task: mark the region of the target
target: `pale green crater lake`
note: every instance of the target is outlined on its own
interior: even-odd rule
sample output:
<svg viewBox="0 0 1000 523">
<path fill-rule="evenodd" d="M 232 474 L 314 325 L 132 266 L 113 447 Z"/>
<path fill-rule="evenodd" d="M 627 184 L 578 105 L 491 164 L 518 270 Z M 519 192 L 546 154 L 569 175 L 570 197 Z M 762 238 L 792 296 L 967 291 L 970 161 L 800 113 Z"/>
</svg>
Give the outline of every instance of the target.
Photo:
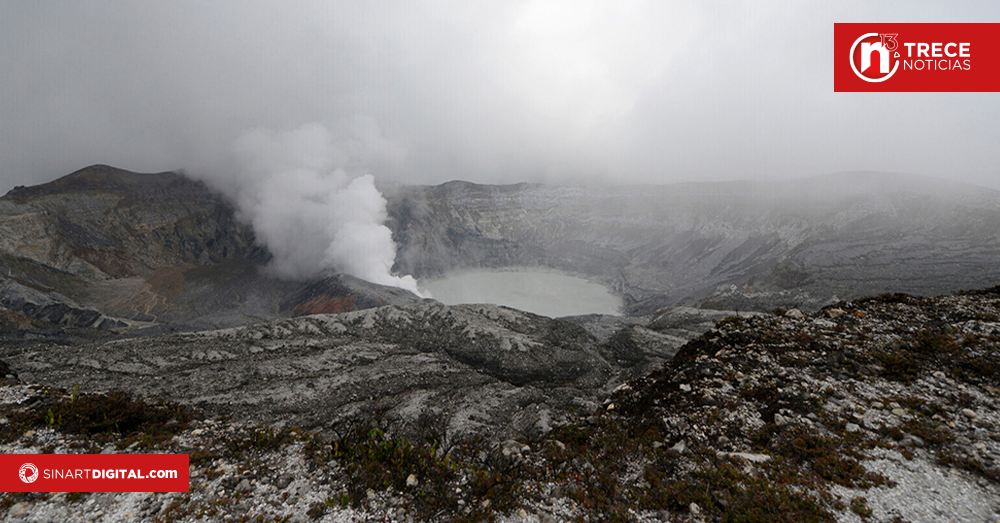
<svg viewBox="0 0 1000 523">
<path fill-rule="evenodd" d="M 502 305 L 551 317 L 579 315 L 596 313 L 614 315 L 620 314 L 621 299 L 611 294 L 607 288 L 584 279 L 553 271 L 533 269 L 518 270 L 476 270 L 457 273 L 438 280 L 421 282 L 420 288 L 429 291 L 433 298 L 448 305 L 475 303 L 488 303 Z"/>
</svg>

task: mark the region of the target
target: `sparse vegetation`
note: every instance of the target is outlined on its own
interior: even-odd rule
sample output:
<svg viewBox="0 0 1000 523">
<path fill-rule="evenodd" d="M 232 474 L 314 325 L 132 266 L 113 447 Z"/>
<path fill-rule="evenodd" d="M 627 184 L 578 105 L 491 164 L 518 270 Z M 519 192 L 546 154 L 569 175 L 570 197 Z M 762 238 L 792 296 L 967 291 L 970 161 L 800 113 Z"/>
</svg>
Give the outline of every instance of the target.
<svg viewBox="0 0 1000 523">
<path fill-rule="evenodd" d="M 96 442 L 116 442 L 120 449 L 137 443 L 140 448 L 154 448 L 187 428 L 189 422 L 197 417 L 196 412 L 191 408 L 180 404 L 163 401 L 148 403 L 143 398 L 135 398 L 123 391 L 114 391 L 107 393 L 79 394 L 76 388 L 70 395 L 66 391 L 41 388 L 34 400 L 27 402 L 25 407 L 8 414 L 8 423 L 0 426 L 0 441 L 10 441 L 31 429 L 47 427 L 64 433 L 86 435 Z"/>
<path fill-rule="evenodd" d="M 209 495 L 175 495 L 156 512 L 155 521 L 231 516 L 243 521 L 285 521 L 290 515 L 287 505 L 315 520 L 348 507 L 394 519 L 441 521 L 490 521 L 526 510 L 538 511 L 559 503 L 575 521 L 635 521 L 640 512 L 682 522 L 697 514 L 702 520 L 720 522 L 832 522 L 848 510 L 867 523 L 885 508 L 878 487 L 893 488 L 893 478 L 869 472 L 865 460 L 888 453 L 908 467 L 937 465 L 964 469 L 987 481 L 1000 482 L 1000 471 L 990 456 L 998 439 L 991 371 L 998 341 L 989 329 L 958 328 L 947 321 L 949 310 L 928 299 L 891 295 L 840 305 L 832 322 L 827 311 L 806 319 L 765 316 L 720 320 L 713 331 L 685 345 L 672 362 L 616 391 L 597 411 L 575 412 L 571 420 L 543 436 L 499 443 L 482 436 L 445 434 L 445 419 L 425 416 L 409 424 L 374 412 L 341 422 L 321 433 L 288 426 L 244 425 L 227 420 L 198 421 L 197 427 L 213 427 L 214 434 L 189 455 L 199 486 L 213 485 Z M 92 395 L 38 388 L 32 398 L 6 417 L 4 438 L 22 437 L 25 430 L 45 428 L 116 444 L 162 445 L 197 418 L 190 409 L 167 403 L 148 403 L 121 393 Z M 303 482 L 280 472 L 291 451 L 306 465 L 313 496 L 302 495 Z M 273 497 L 267 506 L 245 501 L 259 498 L 258 489 Z M 848 498 L 835 495 L 840 486 L 856 490 Z M 25 498 L 9 494 L 3 498 L 7 506 Z M 41 451 L 59 451 L 48 439 Z M 80 501 L 80 494 L 66 494 L 66 502 Z"/>
<path fill-rule="evenodd" d="M 850 505 L 850 510 L 863 519 L 861 520 L 867 521 L 872 517 L 873 511 L 868 507 L 866 498 L 862 496 L 852 498 Z"/>
<path fill-rule="evenodd" d="M 439 435 L 426 423 L 418 424 L 416 440 L 390 433 L 391 428 L 381 428 L 373 424 L 381 424 L 377 418 L 369 417 L 350 423 L 344 433 L 333 441 L 325 453 L 313 453 L 313 459 L 322 464 L 333 461 L 339 464 L 346 476 L 346 488 L 340 495 L 312 508 L 317 518 L 328 507 L 349 505 L 359 507 L 367 506 L 370 492 L 395 491 L 405 500 L 407 511 L 419 519 L 450 513 L 457 521 L 492 521 L 496 514 L 508 512 L 518 506 L 518 495 L 524 482 L 532 479 L 521 465 L 505 457 L 481 438 L 469 437 L 445 449 Z"/>
</svg>

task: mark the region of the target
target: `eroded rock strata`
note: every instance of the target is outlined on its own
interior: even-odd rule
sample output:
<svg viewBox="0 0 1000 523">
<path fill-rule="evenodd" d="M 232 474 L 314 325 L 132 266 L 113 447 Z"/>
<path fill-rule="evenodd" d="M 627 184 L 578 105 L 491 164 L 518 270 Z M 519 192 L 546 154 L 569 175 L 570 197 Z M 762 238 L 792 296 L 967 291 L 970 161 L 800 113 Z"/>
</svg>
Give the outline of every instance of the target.
<svg viewBox="0 0 1000 523">
<path fill-rule="evenodd" d="M 40 353 L 20 358 L 7 353 L 11 373 L 2 387 L 4 451 L 164 451 L 192 453 L 192 491 L 189 495 L 111 494 L 4 495 L 9 517 L 162 521 L 251 517 L 305 521 L 396 520 L 604 521 L 993 521 L 1000 513 L 1000 289 L 995 289 L 938 298 L 887 295 L 839 303 L 810 315 L 794 309 L 776 314 L 725 318 L 654 370 L 608 391 L 619 364 L 600 355 L 622 353 L 579 327 L 499 308 L 395 307 L 285 321 L 253 327 L 135 341 L 121 340 L 105 347 L 103 360 L 84 350 L 75 366 L 95 368 L 94 377 L 142 375 L 141 351 L 150 346 L 160 359 L 191 360 L 163 381 L 197 383 L 184 373 L 232 358 L 271 372 L 246 385 L 225 374 L 217 382 L 255 391 L 244 395 L 203 393 L 194 410 L 106 394 L 81 396 L 17 382 L 62 373 L 70 364 L 46 366 Z M 296 428 L 290 420 L 309 421 L 309 416 L 288 415 L 286 423 L 270 423 L 282 399 L 275 390 L 308 396 L 309 384 L 326 376 L 350 391 L 367 382 L 385 396 L 368 400 L 387 409 L 332 407 L 345 415 L 332 425 Z M 439 380 L 425 383 L 423 396 L 396 392 L 385 362 L 397 358 L 413 369 L 412 380 L 420 381 L 423 357 L 442 369 Z M 125 430 L 91 431 L 85 409 L 72 403 L 143 414 Z M 507 422 L 482 407 L 512 400 L 528 423 Z M 229 411 L 244 417 L 205 414 L 217 400 L 242 397 Z M 473 411 L 464 409 L 473 390 L 483 390 Z M 57 412 L 65 422 L 47 423 L 46 412 Z M 148 393 L 135 377 L 121 383 Z M 296 372 L 306 379 L 300 386 L 288 386 Z M 549 415 L 524 415 L 545 404 Z M 313 399 L 317 412 L 331 399 Z M 268 386 L 270 380 L 286 380 L 278 390 Z M 253 422 L 252 410 L 268 414 Z M 476 430 L 500 423 L 495 432 Z M 646 343 L 632 332 L 631 344 Z M 297 355 L 280 363 L 281 352 Z"/>
</svg>

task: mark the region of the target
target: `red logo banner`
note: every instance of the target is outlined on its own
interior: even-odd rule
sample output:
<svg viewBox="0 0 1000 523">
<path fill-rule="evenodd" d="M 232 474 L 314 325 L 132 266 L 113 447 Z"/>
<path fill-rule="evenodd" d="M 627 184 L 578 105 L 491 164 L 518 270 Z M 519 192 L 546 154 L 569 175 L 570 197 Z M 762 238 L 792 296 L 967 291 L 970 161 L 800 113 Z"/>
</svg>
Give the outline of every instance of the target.
<svg viewBox="0 0 1000 523">
<path fill-rule="evenodd" d="M 10 492 L 189 492 L 189 457 L 185 454 L 0 454 L 0 490 Z"/>
<path fill-rule="evenodd" d="M 834 27 L 834 92 L 882 91 L 887 92 L 1000 92 L 1000 24 L 988 23 L 870 23 L 836 23 Z"/>
</svg>

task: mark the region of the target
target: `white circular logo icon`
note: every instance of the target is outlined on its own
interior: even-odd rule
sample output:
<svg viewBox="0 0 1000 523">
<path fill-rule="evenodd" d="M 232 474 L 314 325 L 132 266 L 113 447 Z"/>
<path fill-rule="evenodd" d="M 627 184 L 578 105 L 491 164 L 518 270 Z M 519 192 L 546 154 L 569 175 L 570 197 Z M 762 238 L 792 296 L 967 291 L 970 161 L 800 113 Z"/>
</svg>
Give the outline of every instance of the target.
<svg viewBox="0 0 1000 523">
<path fill-rule="evenodd" d="M 39 473 L 38 469 L 34 464 L 30 463 L 25 463 L 20 467 L 19 472 L 19 476 L 22 481 L 29 484 L 34 482 L 38 477 Z"/>
<path fill-rule="evenodd" d="M 886 81 L 894 75 L 898 68 L 899 64 L 898 42 L 896 41 L 897 33 L 867 33 L 858 38 L 851 47 L 850 54 L 850 61 L 853 72 L 862 80 L 872 83 L 878 83 Z"/>
</svg>

